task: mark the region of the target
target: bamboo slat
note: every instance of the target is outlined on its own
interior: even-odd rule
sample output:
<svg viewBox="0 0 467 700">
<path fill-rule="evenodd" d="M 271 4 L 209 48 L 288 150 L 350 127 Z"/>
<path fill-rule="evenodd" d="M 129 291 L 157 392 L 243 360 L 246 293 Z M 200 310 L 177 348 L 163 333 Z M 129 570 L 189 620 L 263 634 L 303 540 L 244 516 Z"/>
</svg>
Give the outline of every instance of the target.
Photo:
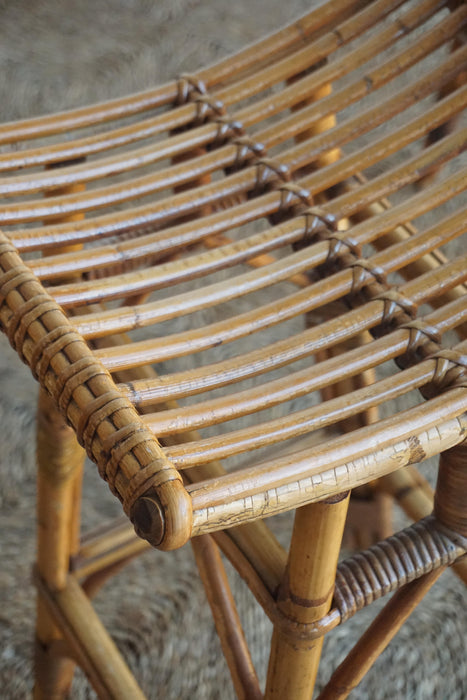
<svg viewBox="0 0 467 700">
<path fill-rule="evenodd" d="M 216 140 L 218 127 L 206 125 L 172 137 L 166 144 L 159 141 L 157 150 L 147 146 L 131 152 L 131 156 L 121 154 L 93 163 L 62 168 L 59 172 L 19 176 L 13 182 L 7 178 L 0 180 L 0 194 L 6 196 L 70 185 L 76 181 L 83 182 L 121 172 L 184 153 Z M 391 42 L 394 36 L 400 30 L 395 23 L 390 29 L 385 30 L 355 50 L 341 62 L 340 73 L 336 73 L 336 69 L 315 72 L 292 90 L 284 90 L 272 104 L 270 98 L 265 98 L 251 107 L 232 112 L 233 118 L 245 128 L 252 126 L 266 116 L 271 117 L 274 112 L 291 106 L 302 98 L 302 92 L 309 95 L 318 85 L 342 76 L 342 71 L 350 71 L 358 66 L 358 60 L 366 61 Z M 457 13 L 440 24 L 417 49 L 425 53 L 446 40 L 462 21 L 462 14 Z M 263 89 L 270 85 L 256 73 L 254 83 L 248 78 L 249 91 L 245 93 L 238 84 L 234 85 L 232 96 L 225 90 L 213 93 L 213 97 L 227 106 L 257 93 L 259 85 Z M 36 151 L 29 155 L 23 151 L 20 155 L 0 155 L 0 168 L 5 169 L 30 165 L 39 165 L 43 162 Z M 391 78 L 390 66 L 378 69 L 363 81 L 364 95 L 369 89 L 374 89 Z M 436 10 L 436 1 L 426 0 L 427 14 L 410 11 L 404 24 L 409 32 Z M 167 118 L 162 115 L 139 127 L 145 139 L 167 128 Z M 420 55 L 412 49 L 402 51 L 403 58 L 391 59 L 392 73 L 400 71 L 405 62 L 415 62 Z M 64 160 L 90 155 L 90 150 L 80 149 L 67 142 L 66 152 L 59 152 Z M 305 58 L 305 67 L 326 57 L 326 51 L 315 49 L 311 57 L 309 47 L 298 52 Z M 125 134 L 129 132 L 135 138 L 133 126 L 120 129 L 113 137 L 119 147 L 125 143 Z M 107 132 L 104 139 L 100 136 L 91 137 L 101 148 L 112 141 L 111 135 Z M 256 138 L 268 147 L 274 144 L 267 141 L 277 138 L 278 130 L 274 129 L 271 135 L 265 139 L 259 133 Z M 276 83 L 283 77 L 274 62 L 268 69 Z M 337 41 L 335 34 L 326 36 L 328 45 L 333 48 Z M 176 128 L 185 125 L 171 112 L 171 118 Z M 44 156 L 50 157 L 50 153 L 59 148 L 55 143 L 50 149 L 45 149 Z M 353 102 L 359 98 L 359 91 L 352 86 Z M 292 75 L 296 75 L 298 66 L 295 58 Z M 182 167 L 174 178 L 183 176 L 185 171 Z M 347 34 L 346 42 L 353 38 L 352 32 Z M 366 27 L 360 23 L 359 32 Z M 346 87 L 346 94 L 351 91 Z M 346 33 L 340 30 L 342 36 Z M 310 119 L 307 113 L 308 124 Z"/>
<path fill-rule="evenodd" d="M 417 417 L 428 409 L 418 409 L 411 420 L 403 413 L 397 417 L 399 421 L 405 418 L 404 427 L 407 431 L 405 439 L 398 430 L 398 443 L 394 442 L 391 419 L 359 430 L 366 448 L 354 438 L 352 443 L 348 445 L 348 436 L 334 440 L 333 445 L 314 450 L 311 459 L 309 451 L 294 454 L 292 478 L 290 459 L 257 465 L 251 471 L 241 470 L 226 476 L 220 481 L 206 482 L 187 487 L 193 502 L 193 533 L 204 532 L 211 528 L 227 527 L 231 524 L 272 515 L 289 509 L 292 503 L 299 505 L 328 498 L 350 488 L 353 488 L 408 464 L 426 459 L 462 442 L 466 426 L 465 411 L 465 391 L 452 389 L 452 394 L 458 397 L 456 412 L 454 400 L 445 410 L 445 414 L 459 413 L 455 419 L 443 420 L 441 400 L 435 406 L 441 410 L 433 416 L 431 425 L 422 432 L 416 430 Z M 414 443 L 417 447 L 415 454 L 413 448 Z"/>
<path fill-rule="evenodd" d="M 372 111 L 375 116 L 372 120 L 368 117 L 363 123 L 361 119 L 355 118 L 351 119 L 323 135 L 318 135 L 311 139 L 311 144 L 316 144 L 316 148 L 308 147 L 300 146 L 290 149 L 289 166 L 292 170 L 301 167 L 312 159 L 319 157 L 319 153 L 327 149 L 329 140 L 333 143 L 339 142 L 344 143 L 349 137 L 354 138 L 358 134 L 378 125 L 378 119 L 384 119 L 404 109 L 415 101 L 423 98 L 425 90 L 436 90 L 437 83 L 442 84 L 461 71 L 465 60 L 465 49 L 461 48 L 450 57 L 426 78 L 416 81 L 400 93 L 398 101 L 388 100 L 382 105 L 376 106 Z M 18 204 L 7 206 L 2 219 L 3 223 L 19 221 L 24 216 L 26 221 L 34 216 L 41 217 L 63 213 L 63 208 L 67 206 L 65 202 L 61 201 L 56 205 L 62 207 L 56 211 L 50 203 L 48 208 L 41 202 L 36 203 L 36 215 L 33 208 Z M 229 164 L 236 151 L 235 146 L 229 146 L 196 160 L 198 166 L 196 171 L 192 172 L 191 178 L 198 176 L 204 159 L 208 163 L 216 163 L 216 157 L 220 166 Z M 136 180 L 135 187 L 118 185 L 113 188 L 117 197 L 141 196 L 146 191 L 140 186 L 136 187 Z M 228 180 L 236 190 L 253 186 L 253 180 L 247 180 L 247 172 L 243 172 L 241 176 L 231 176 Z M 180 178 L 179 168 L 166 181 L 162 179 L 160 187 L 169 186 L 174 179 Z M 93 196 L 92 202 L 88 208 L 97 206 L 99 201 L 94 192 L 80 196 L 85 199 Z M 276 128 L 274 134 L 281 133 L 285 137 L 293 135 L 293 129 L 291 134 L 285 130 Z M 102 205 L 111 204 L 113 200 L 104 194 L 101 199 Z M 71 231 L 73 227 L 60 227 L 62 237 L 67 231 Z M 141 186 L 145 181 L 150 186 L 155 176 L 141 180 Z M 366 76 L 372 84 L 374 79 L 378 82 L 377 76 Z M 457 17 L 453 20 L 465 22 L 466 18 Z M 73 199 L 71 199 L 69 208 L 73 211 Z M 438 42 L 440 36 L 444 38 L 443 32 L 437 34 Z M 139 211 L 143 212 L 148 209 L 140 207 Z M 261 131 L 257 138 L 261 141 Z M 185 198 L 181 197 L 179 201 L 183 202 Z M 394 69 L 399 64 L 393 63 Z M 300 114 L 304 111 L 307 117 L 306 110 L 301 110 Z M 81 200 L 75 197 L 76 203 Z M 451 28 L 451 33 L 454 28 L 455 24 Z M 11 215 L 7 214 L 11 209 Z M 44 245 L 43 239 L 40 245 Z M 117 230 L 114 225 L 113 231 Z M 186 165 L 185 170 L 189 172 Z M 29 238 L 34 234 L 30 233 Z M 292 117 L 296 121 L 297 117 Z M 306 118 L 303 123 L 307 123 Z M 222 157 L 222 153 L 227 154 Z M 228 153 L 233 154 L 228 157 Z M 165 171 L 161 171 L 162 176 Z M 128 188 L 128 193 L 124 192 Z M 107 219 L 104 217 L 103 222 Z"/>
<path fill-rule="evenodd" d="M 67 131 L 74 128 L 82 128 L 93 124 L 136 113 L 173 101 L 177 94 L 176 82 L 141 93 L 114 100 L 53 115 L 28 119 L 3 125 L 2 130 L 2 143 L 19 141 Z M 246 70 L 257 63 L 263 61 L 272 55 L 297 43 L 302 43 L 307 36 L 327 25 L 350 9 L 358 8 L 367 4 L 369 0 L 343 0 L 339 8 L 334 8 L 329 5 L 311 11 L 287 27 L 258 42 L 253 46 L 242 50 L 237 54 L 222 60 L 211 68 L 206 68 L 199 77 L 210 87 L 218 82 L 223 82 L 231 76 Z"/>
<path fill-rule="evenodd" d="M 423 174 L 442 164 L 465 150 L 467 129 L 447 137 L 404 163 L 379 176 L 356 190 L 342 195 L 324 209 L 329 215 L 339 219 L 353 215 L 375 201 L 385 197 L 399 188 L 412 184 Z M 123 295 L 123 286 L 137 290 L 154 288 L 152 279 L 155 273 L 150 270 L 125 273 L 115 279 L 111 278 L 58 286 L 54 290 L 54 296 L 61 305 L 66 306 L 92 303 L 106 298 L 111 299 Z M 174 196 L 168 213 L 164 210 L 162 215 L 171 217 L 184 215 L 186 211 L 173 202 L 177 197 L 190 198 L 186 192 Z M 219 261 L 215 251 L 209 251 L 205 256 L 211 261 L 210 272 L 226 266 Z M 262 204 L 266 204 L 266 200 L 277 200 L 270 209 L 263 209 L 264 214 L 273 214 L 275 206 L 280 205 L 281 194 L 269 195 Z M 199 207 L 210 204 L 213 200 L 209 196 L 198 199 Z M 192 272 L 191 274 L 185 273 L 183 279 L 192 279 L 199 275 Z M 66 244 L 77 241 L 73 235 L 72 238 L 64 237 Z M 231 194 L 230 187 L 225 186 L 223 195 Z M 202 189 L 207 191 L 215 185 L 205 185 Z M 80 228 L 77 224 L 69 224 L 77 229 Z M 86 229 L 84 222 L 81 228 Z"/>
</svg>

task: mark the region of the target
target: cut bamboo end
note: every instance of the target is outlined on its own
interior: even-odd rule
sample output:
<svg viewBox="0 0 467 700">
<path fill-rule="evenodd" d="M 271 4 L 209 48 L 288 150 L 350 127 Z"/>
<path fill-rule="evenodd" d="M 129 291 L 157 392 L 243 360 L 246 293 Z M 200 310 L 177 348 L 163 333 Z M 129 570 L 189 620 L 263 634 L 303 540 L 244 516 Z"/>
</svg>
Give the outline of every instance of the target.
<svg viewBox="0 0 467 700">
<path fill-rule="evenodd" d="M 135 528 L 136 533 L 143 539 L 147 540 L 152 546 L 165 550 L 170 550 L 182 547 L 191 537 L 191 499 L 184 487 L 177 479 L 160 485 L 156 491 L 147 493 L 136 500 L 130 512 L 130 518 Z"/>
</svg>

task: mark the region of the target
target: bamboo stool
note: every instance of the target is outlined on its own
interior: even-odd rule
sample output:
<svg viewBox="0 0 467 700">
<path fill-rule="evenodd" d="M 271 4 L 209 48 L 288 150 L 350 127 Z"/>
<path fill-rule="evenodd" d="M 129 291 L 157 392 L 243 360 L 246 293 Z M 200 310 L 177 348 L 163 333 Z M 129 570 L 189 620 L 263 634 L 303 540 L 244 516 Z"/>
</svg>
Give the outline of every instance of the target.
<svg viewBox="0 0 467 700">
<path fill-rule="evenodd" d="M 328 2 L 276 34 L 207 69 L 146 92 L 94 106 L 2 126 L 0 143 L 16 146 L 0 153 L 0 323 L 10 342 L 41 384 L 38 417 L 38 510 L 36 699 L 65 698 L 78 662 L 101 698 L 141 698 L 142 693 L 93 609 L 89 599 L 116 571 L 149 546 L 171 550 L 190 540 L 238 697 L 262 698 L 220 556 L 220 549 L 245 580 L 274 625 L 265 699 L 311 698 L 324 635 L 379 597 L 395 593 L 320 693 L 320 699 L 347 697 L 441 573 L 450 565 L 466 582 L 467 514 L 467 251 L 460 241 L 467 228 L 466 126 L 455 122 L 467 104 L 466 4 L 436 0 L 341 0 Z M 370 523 L 367 547 L 337 564 L 351 489 L 378 504 L 390 493 L 415 521 L 411 526 L 373 545 Z M 80 489 L 85 448 L 132 524 L 111 524 L 91 535 L 80 538 Z M 281 548 L 263 519 L 295 508 L 290 551 Z M 414 465 L 440 455 L 434 506 L 432 490 Z M 206 323 L 198 312 L 213 308 L 220 320 Z M 234 311 L 238 301 L 251 302 L 249 310 Z M 197 366 L 187 370 L 183 362 L 194 354 Z M 409 407 L 401 410 L 395 400 L 407 396 Z M 233 421 L 258 414 L 248 426 Z M 284 403 L 282 416 L 266 413 Z M 333 429 L 332 441 L 320 431 Z M 231 467 L 240 454 L 243 466 Z M 250 335 L 257 345 L 244 347 Z"/>
</svg>

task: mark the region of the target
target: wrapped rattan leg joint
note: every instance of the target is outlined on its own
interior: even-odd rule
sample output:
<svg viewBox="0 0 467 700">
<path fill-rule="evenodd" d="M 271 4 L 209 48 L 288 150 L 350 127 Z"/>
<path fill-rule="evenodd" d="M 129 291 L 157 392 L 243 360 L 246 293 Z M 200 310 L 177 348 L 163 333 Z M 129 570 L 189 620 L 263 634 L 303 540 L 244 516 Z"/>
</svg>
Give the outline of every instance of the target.
<svg viewBox="0 0 467 700">
<path fill-rule="evenodd" d="M 464 555 L 467 548 L 467 539 L 445 529 L 433 516 L 429 516 L 364 551 L 350 557 L 339 564 L 337 571 L 334 598 L 334 605 L 339 612 L 343 623 L 359 610 L 381 597 L 398 589 L 402 586 L 442 566 L 451 565 L 460 557 Z"/>
<path fill-rule="evenodd" d="M 310 641 L 320 638 L 377 599 L 395 591 L 407 583 L 421 577 L 429 572 L 453 563 L 467 552 L 467 539 L 447 530 L 433 516 L 429 516 L 391 537 L 341 562 L 338 567 L 332 609 L 320 619 L 308 624 L 300 623 L 286 615 L 276 608 L 272 617 L 275 625 L 284 634 L 301 641 Z"/>
<path fill-rule="evenodd" d="M 169 461 L 151 431 L 145 427 L 135 409 L 116 387 L 109 373 L 94 356 L 82 337 L 78 334 L 62 310 L 23 262 L 6 236 L 0 232 L 0 326 L 23 361 L 29 365 L 34 375 L 52 397 L 89 456 L 97 465 L 102 478 L 107 481 L 112 492 L 120 499 L 138 534 L 160 549 L 172 549 L 183 545 L 191 536 L 191 500 L 182 483 L 181 476 Z"/>
<path fill-rule="evenodd" d="M 310 642 L 325 636 L 329 632 L 340 624 L 341 620 L 341 616 L 337 608 L 333 608 L 330 612 L 317 621 L 309 623 L 300 623 L 283 613 L 280 609 L 276 608 L 271 616 L 272 621 L 281 634 L 289 637 L 293 640 L 301 642 Z"/>
<path fill-rule="evenodd" d="M 283 634 L 300 641 L 311 641 L 321 637 L 379 598 L 394 592 L 406 584 L 432 571 L 452 564 L 467 552 L 467 538 L 449 530 L 433 516 L 428 516 L 396 534 L 363 551 L 345 559 L 338 565 L 332 607 L 330 611 L 320 619 L 311 623 L 300 623 L 288 616 L 276 607 L 271 616 L 274 625 L 280 629 Z"/>
</svg>

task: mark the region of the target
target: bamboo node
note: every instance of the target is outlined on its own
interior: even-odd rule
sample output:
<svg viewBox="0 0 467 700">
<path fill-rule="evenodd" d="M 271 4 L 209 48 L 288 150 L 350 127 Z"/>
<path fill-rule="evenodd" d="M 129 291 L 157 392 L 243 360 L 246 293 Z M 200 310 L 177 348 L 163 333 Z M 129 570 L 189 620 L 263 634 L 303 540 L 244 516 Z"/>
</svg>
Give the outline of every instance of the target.
<svg viewBox="0 0 467 700">
<path fill-rule="evenodd" d="M 272 619 L 274 626 L 280 630 L 282 634 L 294 640 L 303 641 L 312 641 L 322 637 L 339 625 L 341 620 L 339 611 L 335 608 L 331 609 L 328 613 L 318 620 L 308 623 L 301 623 L 292 618 L 287 615 L 276 606 L 272 612 Z"/>
</svg>

